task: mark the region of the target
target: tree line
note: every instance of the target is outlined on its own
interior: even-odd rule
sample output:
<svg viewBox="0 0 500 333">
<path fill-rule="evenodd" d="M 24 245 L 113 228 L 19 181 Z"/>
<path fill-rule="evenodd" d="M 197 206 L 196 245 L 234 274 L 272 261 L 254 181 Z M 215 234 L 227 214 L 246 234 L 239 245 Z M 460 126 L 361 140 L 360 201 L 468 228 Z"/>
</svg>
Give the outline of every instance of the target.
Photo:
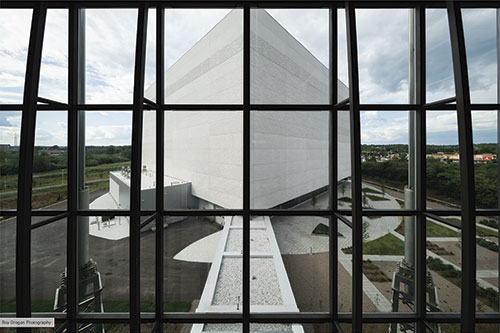
<svg viewBox="0 0 500 333">
<path fill-rule="evenodd" d="M 131 155 L 131 146 L 90 146 L 85 148 L 85 158 L 87 167 L 113 163 L 130 161 Z M 51 146 L 53 147 L 35 147 L 33 166 L 34 173 L 58 170 L 67 168 L 67 161 L 68 157 L 66 147 Z M 18 173 L 19 161 L 19 151 L 11 150 L 4 150 L 0 152 L 0 175 L 14 175 Z M 60 154 L 50 154 L 46 151 L 56 151 L 59 150 Z"/>
<path fill-rule="evenodd" d="M 460 176 L 460 164 L 443 162 L 437 159 L 427 159 L 426 178 L 427 193 L 457 204 L 460 202 L 460 195 L 462 191 Z M 488 163 L 474 163 L 475 177 L 476 201 L 477 208 L 496 208 L 498 204 L 498 197 L 497 188 L 498 178 L 497 176 L 498 164 L 496 160 Z M 387 184 L 399 187 L 406 185 L 408 181 L 408 163 L 406 159 L 398 159 L 381 162 L 377 162 L 370 160 L 362 163 L 362 174 L 364 178 L 372 179 Z"/>
</svg>

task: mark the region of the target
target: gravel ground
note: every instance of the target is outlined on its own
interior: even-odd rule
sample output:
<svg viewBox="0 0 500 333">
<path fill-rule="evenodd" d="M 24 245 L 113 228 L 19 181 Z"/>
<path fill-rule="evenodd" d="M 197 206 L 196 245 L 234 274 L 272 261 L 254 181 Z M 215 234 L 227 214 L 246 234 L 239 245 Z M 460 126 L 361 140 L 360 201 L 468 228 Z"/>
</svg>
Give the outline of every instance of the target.
<svg viewBox="0 0 500 333">
<path fill-rule="evenodd" d="M 269 244 L 269 240 L 267 236 L 267 232 L 264 230 L 255 229 L 251 229 L 250 242 L 250 248 L 252 253 L 259 252 L 264 252 L 269 253 L 271 250 Z M 228 238 L 225 250 L 227 252 L 242 252 L 242 245 L 243 233 L 242 229 L 230 229 Z"/>
<path fill-rule="evenodd" d="M 252 305 L 279 305 L 283 303 L 282 297 L 277 276 L 272 258 L 251 258 L 250 269 L 251 278 L 250 287 L 251 298 L 250 300 Z M 238 298 L 241 304 L 242 284 L 242 258 L 235 258 L 227 257 L 222 260 L 221 267 L 212 305 L 236 305 Z"/>
</svg>

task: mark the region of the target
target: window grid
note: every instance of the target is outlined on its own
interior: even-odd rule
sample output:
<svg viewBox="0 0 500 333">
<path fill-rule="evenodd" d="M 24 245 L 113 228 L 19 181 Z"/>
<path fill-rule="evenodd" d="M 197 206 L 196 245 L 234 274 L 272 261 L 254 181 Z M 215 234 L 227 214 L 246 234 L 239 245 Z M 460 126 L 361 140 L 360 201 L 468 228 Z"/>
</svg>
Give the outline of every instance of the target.
<svg viewBox="0 0 500 333">
<path fill-rule="evenodd" d="M 77 323 L 129 323 L 131 331 L 139 331 L 141 322 L 155 322 L 155 331 L 162 332 L 164 323 L 224 323 L 241 322 L 246 332 L 251 322 L 284 323 L 332 323 L 332 330 L 339 330 L 338 322 L 352 322 L 353 332 L 361 331 L 363 322 L 416 322 L 418 332 L 424 331 L 429 322 L 460 322 L 462 331 L 473 331 L 475 323 L 500 323 L 500 313 L 475 313 L 475 223 L 463 223 L 461 313 L 427 313 L 425 301 L 426 261 L 426 216 L 449 223 L 439 216 L 461 215 L 464 221 L 474 220 L 476 216 L 500 216 L 499 209 L 475 209 L 471 110 L 499 110 L 500 104 L 470 104 L 470 98 L 461 7 L 499 7 L 496 1 L 460 2 L 380 2 L 353 1 L 307 2 L 228 1 L 211 3 L 192 1 L 137 3 L 106 1 L 98 4 L 92 1 L 75 4 L 53 1 L 20 3 L 3 1 L 2 8 L 34 8 L 29 45 L 23 104 L 0 104 L 0 111 L 22 110 L 20 157 L 17 210 L 1 211 L 0 216 L 17 216 L 16 247 L 16 317 L 31 317 L 31 230 L 64 218 L 68 218 L 67 253 L 68 285 L 68 313 L 36 314 L 53 316 L 70 331 L 77 331 Z M 243 105 L 181 105 L 144 102 L 144 74 L 148 8 L 157 7 L 156 95 L 159 102 L 164 100 L 164 41 L 164 11 L 166 7 L 236 7 L 243 8 Z M 228 110 L 243 111 L 243 209 L 229 210 L 163 210 L 164 134 L 164 112 L 168 110 Z M 329 185 L 330 209 L 300 210 L 268 209 L 250 209 L 250 110 L 325 110 L 330 112 Z M 330 7 L 330 103 L 326 105 L 258 105 L 250 103 L 250 6 L 278 7 Z M 163 216 L 226 216 L 243 215 L 243 313 L 236 314 L 163 313 Z M 250 313 L 250 232 L 249 223 L 251 215 L 328 216 L 330 220 L 330 313 Z M 392 104 L 388 105 L 360 104 L 355 8 L 415 8 L 416 62 L 416 104 Z M 364 110 L 416 111 L 416 143 L 417 193 L 415 210 L 369 210 L 361 208 L 360 112 Z M 85 110 L 133 110 L 131 198 L 131 210 L 77 210 L 77 144 L 78 113 Z M 119 7 L 138 8 L 133 104 L 83 104 L 80 99 L 81 88 L 78 83 L 79 47 L 81 12 L 78 6 L 115 8 Z M 417 216 L 416 253 L 416 307 L 414 313 L 362 313 L 362 216 Z M 118 216 L 130 216 L 130 313 L 77 313 L 77 217 L 111 214 Z M 36 110 L 68 110 L 68 211 L 31 211 L 33 153 Z M 425 180 L 426 110 L 457 110 L 462 191 L 461 209 L 438 210 L 427 209 Z M 69 103 L 65 104 L 37 97 L 46 14 L 49 7 L 69 8 Z M 425 100 L 425 6 L 447 8 L 451 41 L 456 97 L 428 104 Z M 140 313 L 139 259 L 141 216 L 152 216 L 146 222 L 156 220 L 156 313 Z M 157 190 L 155 211 L 140 211 L 140 180 L 143 110 L 156 110 L 156 138 Z M 353 210 L 337 209 L 336 175 L 337 137 L 337 110 L 349 110 L 351 119 L 351 154 L 353 189 Z M 339 313 L 337 301 L 338 291 L 336 268 L 338 219 L 353 227 L 353 313 Z M 349 75 L 349 99 L 338 102 L 337 97 L 337 8 L 346 8 Z M 32 225 L 31 216 L 47 216 L 45 220 Z M 352 216 L 352 222 L 344 216 Z"/>
</svg>

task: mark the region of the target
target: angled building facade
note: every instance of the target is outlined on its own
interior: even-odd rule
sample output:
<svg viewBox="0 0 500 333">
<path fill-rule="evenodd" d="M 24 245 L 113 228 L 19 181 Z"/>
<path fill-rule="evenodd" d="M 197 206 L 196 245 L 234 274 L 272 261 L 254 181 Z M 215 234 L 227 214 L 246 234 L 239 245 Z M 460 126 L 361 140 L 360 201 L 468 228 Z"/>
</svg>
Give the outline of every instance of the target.
<svg viewBox="0 0 500 333">
<path fill-rule="evenodd" d="M 328 182 L 328 112 L 266 111 L 251 110 L 251 208 L 267 208 L 281 206 L 292 206 L 326 189 Z M 190 184 L 192 199 L 182 201 L 191 208 L 242 208 L 243 162 L 243 120 L 241 111 L 166 111 L 165 116 L 165 175 Z M 328 69 L 285 29 L 266 10 L 253 10 L 251 17 L 251 102 L 257 104 L 327 104 L 329 99 L 329 86 Z M 165 102 L 169 104 L 195 103 L 226 104 L 241 104 L 243 97 L 243 52 L 242 11 L 235 9 L 230 12 L 171 67 L 165 73 Z M 347 112 L 339 112 L 338 180 L 350 176 L 349 120 Z M 143 169 L 155 174 L 155 112 L 145 112 L 144 122 Z M 340 101 L 348 96 L 347 87 L 339 81 L 338 95 Z M 155 84 L 146 90 L 146 97 L 155 101 Z M 171 204 L 172 196 L 166 187 L 166 205 Z"/>
</svg>

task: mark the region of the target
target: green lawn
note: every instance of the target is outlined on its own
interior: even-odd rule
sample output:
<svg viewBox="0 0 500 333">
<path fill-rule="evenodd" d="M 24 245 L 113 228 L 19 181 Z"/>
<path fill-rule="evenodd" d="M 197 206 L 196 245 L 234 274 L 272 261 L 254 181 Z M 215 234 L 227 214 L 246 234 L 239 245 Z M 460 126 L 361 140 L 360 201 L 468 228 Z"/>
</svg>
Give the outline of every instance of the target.
<svg viewBox="0 0 500 333">
<path fill-rule="evenodd" d="M 428 219 L 427 218 L 426 227 L 426 231 L 427 237 L 460 237 L 460 232 L 459 232 L 438 224 Z M 403 235 L 404 235 L 404 219 L 396 229 L 397 232 Z"/>
<path fill-rule="evenodd" d="M 363 254 L 370 255 L 404 255 L 404 242 L 395 236 L 391 234 L 387 234 L 375 240 L 369 241 L 363 244 Z M 352 247 L 348 247 L 341 250 L 345 253 L 350 254 L 352 253 Z"/>
<path fill-rule="evenodd" d="M 476 232 L 478 236 L 485 237 L 489 236 L 494 237 L 498 237 L 498 232 L 476 225 Z M 461 224 L 461 219 L 459 218 L 454 218 L 456 217 L 452 218 L 449 218 L 449 220 L 451 220 L 460 224 Z"/>
</svg>

